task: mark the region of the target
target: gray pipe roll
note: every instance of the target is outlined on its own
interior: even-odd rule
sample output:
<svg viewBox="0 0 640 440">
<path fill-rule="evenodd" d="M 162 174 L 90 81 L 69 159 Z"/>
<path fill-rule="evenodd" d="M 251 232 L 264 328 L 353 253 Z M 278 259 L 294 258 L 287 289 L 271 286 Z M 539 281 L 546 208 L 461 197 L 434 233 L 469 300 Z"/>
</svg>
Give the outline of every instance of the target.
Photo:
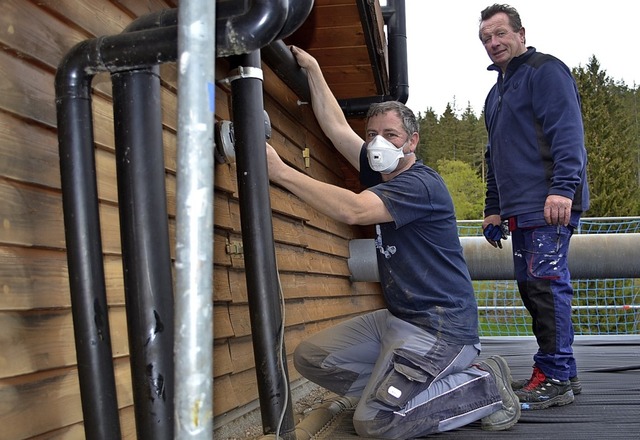
<svg viewBox="0 0 640 440">
<path fill-rule="evenodd" d="M 571 239 L 569 263 L 572 279 L 625 278 L 640 278 L 640 232 L 630 234 L 575 234 Z M 503 249 L 494 248 L 482 237 L 461 237 L 460 240 L 472 280 L 514 280 L 511 240 L 503 241 Z M 352 281 L 364 281 L 375 282 L 379 281 L 375 244 L 373 239 L 356 239 L 349 242 L 350 255 L 348 262 Z"/>
</svg>

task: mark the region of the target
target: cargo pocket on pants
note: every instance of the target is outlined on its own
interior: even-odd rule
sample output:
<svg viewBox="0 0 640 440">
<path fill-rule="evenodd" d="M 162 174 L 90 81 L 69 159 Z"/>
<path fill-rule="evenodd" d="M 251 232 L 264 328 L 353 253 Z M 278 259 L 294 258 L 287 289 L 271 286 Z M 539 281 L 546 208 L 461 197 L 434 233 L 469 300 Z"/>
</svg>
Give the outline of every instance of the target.
<svg viewBox="0 0 640 440">
<path fill-rule="evenodd" d="M 415 354 L 412 356 L 408 353 L 400 349 L 394 352 L 389 370 L 384 376 L 376 390 L 375 395 L 375 399 L 387 405 L 400 410 L 415 395 L 428 387 L 434 376 L 426 371 L 426 365 L 422 362 L 415 362 L 416 358 Z"/>
</svg>

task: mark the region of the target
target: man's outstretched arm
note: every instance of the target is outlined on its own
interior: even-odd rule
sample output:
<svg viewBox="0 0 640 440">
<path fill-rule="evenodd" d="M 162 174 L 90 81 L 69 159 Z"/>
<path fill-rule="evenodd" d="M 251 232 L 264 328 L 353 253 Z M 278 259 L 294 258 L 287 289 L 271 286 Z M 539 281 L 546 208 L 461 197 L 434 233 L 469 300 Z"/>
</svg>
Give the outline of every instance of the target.
<svg viewBox="0 0 640 440">
<path fill-rule="evenodd" d="M 313 110 L 320 127 L 333 144 L 355 169 L 359 171 L 359 154 L 364 141 L 349 125 L 339 104 L 329 87 L 315 58 L 300 48 L 291 45 L 291 50 L 297 62 L 307 73 Z"/>
</svg>

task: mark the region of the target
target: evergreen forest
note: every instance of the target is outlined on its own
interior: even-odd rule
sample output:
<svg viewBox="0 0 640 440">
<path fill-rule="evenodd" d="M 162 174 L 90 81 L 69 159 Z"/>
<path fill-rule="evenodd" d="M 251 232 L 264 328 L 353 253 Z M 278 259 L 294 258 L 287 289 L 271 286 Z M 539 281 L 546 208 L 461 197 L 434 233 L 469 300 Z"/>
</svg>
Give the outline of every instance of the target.
<svg viewBox="0 0 640 440">
<path fill-rule="evenodd" d="M 588 157 L 588 176 L 590 188 L 591 209 L 584 215 L 590 217 L 640 216 L 640 85 L 629 86 L 608 76 L 594 55 L 586 66 L 571 69 L 581 96 L 586 145 Z M 484 154 L 486 143 L 486 133 L 483 113 L 477 116 L 475 110 L 469 105 L 463 110 L 455 109 L 455 103 L 449 103 L 440 117 L 431 108 L 417 114 L 420 125 L 420 142 L 417 152 L 418 157 L 441 174 L 446 183 L 453 198 L 458 220 L 477 220 L 483 217 L 485 182 Z"/>
</svg>

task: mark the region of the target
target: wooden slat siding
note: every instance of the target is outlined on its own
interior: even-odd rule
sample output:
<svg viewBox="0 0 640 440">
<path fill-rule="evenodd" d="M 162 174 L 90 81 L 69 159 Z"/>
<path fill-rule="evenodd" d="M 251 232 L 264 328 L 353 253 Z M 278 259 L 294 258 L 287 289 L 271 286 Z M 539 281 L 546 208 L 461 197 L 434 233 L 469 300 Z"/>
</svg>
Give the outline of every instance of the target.
<svg viewBox="0 0 640 440">
<path fill-rule="evenodd" d="M 173 132 L 177 132 L 178 112 L 178 98 L 176 93 L 165 88 L 161 88 L 160 93 L 162 109 L 162 123 L 165 128 L 173 130 Z"/>
<path fill-rule="evenodd" d="M 228 373 L 237 374 L 246 371 L 254 370 L 255 360 L 252 340 L 250 336 L 235 338 L 230 344 L 230 359 L 232 363 L 232 370 Z M 307 335 L 302 326 L 288 327 L 286 334 L 284 343 L 288 354 L 292 353 L 301 341 L 305 339 Z M 216 373 L 215 377 L 219 377 Z"/>
<path fill-rule="evenodd" d="M 344 97 L 341 99 L 357 98 L 364 97 L 377 96 L 381 94 L 373 87 L 358 87 L 359 93 L 355 93 L 353 92 L 355 88 L 353 83 L 348 84 L 346 83 L 339 83 L 332 86 L 332 89 L 336 95 L 340 95 Z M 364 93 L 363 95 L 359 94 Z"/>
<path fill-rule="evenodd" d="M 52 250 L 11 246 L 0 246 L 0 278 L 2 282 L 2 295 L 0 295 L 0 310 L 9 311 L 55 308 L 69 308 L 71 304 L 70 300 L 67 261 L 66 253 L 56 250 Z M 123 305 L 124 301 L 121 258 L 112 256 L 106 256 L 104 262 L 107 297 L 110 305 Z"/>
<path fill-rule="evenodd" d="M 281 111 L 298 124 L 298 126 L 304 128 L 305 137 L 304 138 L 306 144 L 310 135 L 317 137 L 324 143 L 330 143 L 322 131 L 315 117 L 310 103 L 300 101 L 301 98 L 296 95 L 270 68 L 263 63 L 264 83 L 264 91 L 267 96 L 275 96 L 277 105 L 272 108 L 276 111 Z M 274 112 L 271 108 L 271 101 L 264 102 L 268 113 Z"/>
<path fill-rule="evenodd" d="M 343 161 L 338 159 L 339 153 L 329 144 L 316 142 L 316 138 L 309 136 L 300 143 L 296 144 L 292 142 L 281 133 L 274 129 L 270 143 L 276 150 L 284 161 L 300 171 L 318 180 L 338 186 L 343 186 L 343 180 L 340 172 Z M 309 149 L 310 158 L 308 168 L 302 153 L 305 148 Z M 325 152 L 329 149 L 329 153 Z"/>
<path fill-rule="evenodd" d="M 311 226 L 307 226 L 305 229 L 305 236 L 308 248 L 308 249 L 326 253 L 347 258 L 349 257 L 348 244 L 348 240 L 337 236 L 328 234 L 324 231 L 315 228 Z"/>
<path fill-rule="evenodd" d="M 77 371 L 74 367 L 40 372 L 36 374 L 4 379 L 0 382 L 0 399 L 3 409 L 0 413 L 0 424 L 4 438 L 9 439 L 28 438 L 66 426 L 77 424 L 82 421 L 82 414 L 81 403 L 79 399 L 79 387 Z M 127 359 L 114 359 L 114 367 L 118 404 L 121 409 L 132 406 L 131 378 L 130 367 Z"/>
<path fill-rule="evenodd" d="M 38 246 L 61 249 L 65 248 L 64 233 L 62 218 L 62 208 L 60 195 L 50 191 L 46 192 L 20 183 L 0 180 L 0 200 L 3 200 L 3 222 L 0 231 L 0 243 L 30 246 Z"/>
<path fill-rule="evenodd" d="M 48 126 L 55 126 L 55 107 L 53 85 L 53 77 L 51 73 L 42 71 L 23 61 L 15 58 L 5 51 L 0 51 L 0 77 L 4 78 L 0 83 L 0 109 L 27 119 L 31 119 Z"/>
<path fill-rule="evenodd" d="M 53 307 L 68 307 L 70 303 L 66 254 L 60 251 L 33 249 L 17 247 L 0 246 L 0 280 L 1 285 L 0 304 L 0 310 L 27 310 L 37 307 L 46 308 Z M 39 292 L 47 292 L 47 295 L 43 295 Z M 0 367 L 0 372 L 4 371 Z"/>
<path fill-rule="evenodd" d="M 292 245 L 296 245 L 302 247 L 307 247 L 308 245 L 306 234 L 306 229 L 301 221 L 290 221 L 290 220 L 274 214 L 272 217 L 274 240 L 280 242 Z"/>
<path fill-rule="evenodd" d="M 310 218 L 308 205 L 307 205 L 298 198 L 289 192 L 273 185 L 270 188 L 270 198 L 272 211 L 284 214 L 292 218 L 308 221 Z"/>
<path fill-rule="evenodd" d="M 216 228 L 238 231 L 239 230 L 238 226 L 235 222 L 235 219 L 231 212 L 232 209 L 231 204 L 235 202 L 229 199 L 228 195 L 224 194 L 214 193 L 214 204 L 213 208 L 214 218 L 214 224 Z"/>
<path fill-rule="evenodd" d="M 351 47 L 364 46 L 365 42 L 362 27 L 358 25 L 351 25 L 347 26 L 328 28 L 315 28 L 305 41 L 306 44 L 313 46 L 317 50 L 326 48 L 330 48 L 338 46 L 349 46 Z M 342 65 L 350 65 L 349 60 L 345 59 Z"/>
<path fill-rule="evenodd" d="M 280 270 L 279 276 L 286 300 L 291 300 L 309 298 L 319 298 L 337 296 L 366 295 L 372 295 L 379 296 L 380 292 L 378 284 L 371 283 L 369 286 L 365 286 L 361 283 L 352 284 L 347 277 L 337 277 L 333 275 L 317 275 L 301 273 L 287 272 Z M 248 303 L 245 273 L 242 271 L 235 271 L 229 271 L 229 276 L 232 301 L 235 304 Z"/>
<path fill-rule="evenodd" d="M 340 297 L 287 301 L 286 308 L 285 322 L 287 327 L 312 322 L 339 318 L 346 316 L 355 315 L 367 311 L 379 309 L 381 302 L 379 296 L 351 296 Z M 251 335 L 251 326 L 249 316 L 249 310 L 247 305 L 234 305 L 229 306 L 229 311 L 232 324 L 236 337 Z"/>
<path fill-rule="evenodd" d="M 214 344 L 213 350 L 214 364 L 213 362 L 214 370 L 214 378 L 231 373 L 234 371 L 232 351 L 229 345 L 237 343 L 237 338 Z M 249 368 L 252 368 L 252 364 L 249 364 Z"/>
<path fill-rule="evenodd" d="M 369 87 L 364 85 L 370 83 L 371 77 L 370 67 L 365 65 L 339 65 L 335 66 L 323 67 L 323 73 L 327 81 L 334 83 L 333 87 L 334 91 L 339 85 L 348 85 L 353 88 L 354 86 L 359 87 Z M 369 88 L 365 90 L 371 90 Z"/>
<path fill-rule="evenodd" d="M 15 180 L 60 189 L 60 178 L 58 148 L 58 142 L 55 132 L 17 119 L 8 114 L 0 112 L 0 174 Z M 99 199 L 117 203 L 116 165 L 115 157 L 111 152 L 98 148 L 95 154 Z M 175 179 L 174 175 L 168 174 L 166 181 L 170 214 L 175 215 Z"/>
<path fill-rule="evenodd" d="M 178 8 L 178 0 L 168 0 L 164 1 L 160 0 L 147 0 L 143 1 L 135 0 L 110 0 L 116 5 L 129 11 L 134 16 L 141 16 L 160 10 L 170 8 Z"/>
<path fill-rule="evenodd" d="M 316 211 L 310 211 L 311 215 L 308 224 L 320 229 L 334 233 L 334 234 L 346 239 L 351 239 L 355 237 L 354 228 L 342 223 L 338 222 L 327 216 Z"/>
<path fill-rule="evenodd" d="M 316 49 L 312 48 L 307 51 L 316 58 L 322 67 L 322 69 L 339 66 L 350 65 L 365 65 L 370 62 L 368 55 L 368 53 L 362 51 L 361 48 L 356 47 L 354 48 L 328 48 Z M 360 93 L 360 92 L 356 87 L 353 92 L 356 93 L 360 96 L 367 96 Z M 345 96 L 336 94 L 339 99 L 345 98 Z M 331 84 L 332 91 L 335 84 Z"/>
<path fill-rule="evenodd" d="M 217 340 L 223 340 L 226 338 L 231 338 L 235 336 L 235 330 L 233 326 L 228 308 L 228 303 L 216 303 L 214 309 L 214 335 Z"/>
<path fill-rule="evenodd" d="M 225 413 L 233 409 L 238 408 L 246 404 L 246 403 L 254 401 L 257 397 L 257 385 L 256 388 L 256 392 L 249 396 L 239 393 L 235 388 L 236 378 L 230 375 L 224 375 L 213 379 L 213 397 L 214 417 Z M 253 375 L 255 378 L 255 371 Z"/>
<path fill-rule="evenodd" d="M 213 275 L 213 283 L 214 293 L 213 300 L 216 302 L 228 302 L 233 300 L 233 297 L 231 291 L 229 271 L 227 268 L 216 266 L 214 266 Z"/>
<path fill-rule="evenodd" d="M 359 22 L 360 19 L 358 9 L 353 2 L 344 2 L 347 4 L 328 5 L 324 5 L 316 1 L 316 5 L 307 19 L 311 24 L 321 22 L 324 27 L 337 27 L 353 25 L 354 22 Z"/>
<path fill-rule="evenodd" d="M 338 222 L 323 214 L 315 210 L 290 193 L 276 186 L 272 186 L 270 191 L 272 211 L 292 216 L 295 218 L 305 219 L 308 224 L 320 229 L 327 231 L 344 238 L 354 238 L 354 228 L 342 223 Z"/>
<path fill-rule="evenodd" d="M 2 11 L 0 15 L 0 43 L 8 47 L 13 51 L 18 52 L 23 56 L 37 62 L 50 67 L 53 71 L 68 49 L 77 43 L 88 38 L 87 34 L 68 26 L 56 19 L 52 19 L 51 15 L 31 2 L 23 0 L 3 0 Z M 29 22 L 29 26 L 22 25 Z"/>
<path fill-rule="evenodd" d="M 81 29 L 89 35 L 94 36 L 112 35 L 120 33 L 134 18 L 130 16 L 111 2 L 106 2 L 102 0 L 87 0 L 79 4 L 74 0 L 37 0 L 38 5 L 48 12 L 62 20 L 69 25 Z"/>
<path fill-rule="evenodd" d="M 234 266 L 234 262 L 231 255 L 227 252 L 226 245 L 230 240 L 241 241 L 238 236 L 234 236 L 233 234 L 218 230 L 214 230 L 214 245 L 213 243 L 214 259 L 215 264 L 222 267 L 229 268 Z"/>
<path fill-rule="evenodd" d="M 265 83 L 265 93 L 270 94 L 265 97 L 265 106 L 273 125 L 277 125 L 273 131 L 273 138 L 271 143 L 277 149 L 284 159 L 296 168 L 305 172 L 311 172 L 313 177 L 334 184 L 342 184 L 342 178 L 339 167 L 347 162 L 335 149 L 320 128 L 309 104 L 298 104 L 298 98 L 268 67 L 264 65 L 265 79 L 271 80 Z M 316 168 L 307 169 L 301 151 L 308 146 L 311 156 L 321 162 L 324 174 L 313 174 Z M 301 124 L 306 130 L 298 130 Z"/>
<path fill-rule="evenodd" d="M 72 425 L 43 434 L 32 437 L 32 440 L 85 440 L 84 424 L 79 423 L 78 424 Z M 128 437 L 124 435 L 124 430 L 121 425 L 121 430 L 123 433 L 123 438 L 136 438 L 134 437 Z M 120 415 L 122 424 L 123 412 L 127 410 L 123 410 Z"/>
<path fill-rule="evenodd" d="M 61 203 L 54 97 L 54 74 L 60 60 L 74 44 L 94 36 L 117 34 L 138 15 L 177 5 L 175 1 L 141 0 L 89 0 L 78 7 L 76 0 L 8 0 L 0 4 L 0 117 L 0 197 L 4 200 L 0 235 L 1 289 L 0 301 L 0 326 L 10 338 L 0 342 L 12 346 L 4 352 L 30 367 L 6 369 L 0 361 L 0 404 L 18 382 L 27 394 L 20 394 L 21 411 L 13 411 L 0 421 L 1 427 L 10 424 L 18 431 L 14 438 L 84 438 L 71 326 L 71 313 Z M 318 330 L 381 303 L 375 284 L 349 283 L 346 262 L 348 238 L 361 235 L 359 230 L 319 216 L 301 201 L 282 189 L 270 186 L 277 252 L 283 259 L 281 278 L 287 305 L 287 328 L 285 335 L 291 381 L 300 377 L 291 364 L 291 354 L 300 341 Z M 243 255 L 228 255 L 225 246 L 228 241 L 242 241 L 235 165 L 218 165 L 215 171 L 214 216 L 214 337 L 214 414 L 218 415 L 257 399 L 257 384 L 247 323 L 248 312 Z M 109 306 L 123 438 L 136 438 L 131 392 L 120 247 L 110 77 L 102 72 L 92 80 L 94 135 L 107 296 Z M 324 137 L 309 105 L 299 105 L 297 97 L 267 68 L 265 72 L 265 106 L 270 114 L 279 151 L 290 151 L 292 164 L 316 178 L 336 184 L 344 184 L 349 177 L 349 169 Z M 175 246 L 175 223 L 177 99 L 176 64 L 161 65 L 162 85 L 161 98 L 169 225 L 172 254 Z M 310 316 L 306 304 L 313 298 L 322 303 L 329 297 L 344 299 L 353 309 L 329 306 L 327 316 Z M 228 85 L 216 85 L 216 120 L 230 119 L 230 97 Z M 54 410 L 36 424 L 30 423 L 34 414 L 44 413 L 52 406 L 66 410 L 63 418 Z M 217 80 L 229 73 L 225 59 L 216 61 Z M 301 152 L 306 146 L 311 150 L 311 168 L 305 170 Z M 333 1 L 319 0 L 323 4 L 334 3 L 355 6 L 353 0 Z M 46 335 L 41 341 L 35 341 L 39 332 Z"/>
<path fill-rule="evenodd" d="M 301 248 L 277 243 L 276 248 L 277 261 L 279 270 L 284 272 L 288 271 L 329 275 L 347 277 L 350 275 L 346 259 Z M 237 267 L 241 267 L 239 263 Z"/>
<path fill-rule="evenodd" d="M 276 110 L 269 109 L 270 101 L 267 100 L 266 105 L 270 112 L 282 110 L 304 127 L 306 135 L 304 145 L 299 148 L 303 148 L 309 145 L 311 156 L 324 163 L 332 163 L 331 169 L 342 177 L 342 185 L 358 193 L 363 189 L 359 182 L 358 173 L 333 147 L 320 128 L 311 107 L 308 103 L 301 104 L 298 97 L 266 66 L 264 66 L 265 87 L 265 93 L 278 97 Z M 364 137 L 365 128 L 363 120 L 350 118 L 348 122 L 360 136 Z M 304 169 L 302 159 L 299 155 L 294 155 L 295 161 L 289 161 L 300 170 Z M 323 73 L 328 69 L 323 65 Z M 287 145 L 286 137 L 283 145 Z M 274 132 L 279 135 L 278 131 Z"/>
<path fill-rule="evenodd" d="M 253 370 L 248 370 L 229 376 L 224 376 L 214 381 L 214 409 L 216 414 L 220 414 L 242 406 L 235 402 L 250 402 L 258 399 L 258 390 L 256 374 Z M 287 357 L 287 367 L 289 374 L 289 381 L 295 381 L 301 377 L 293 365 L 291 358 Z M 232 389 L 228 391 L 233 394 L 221 394 L 227 391 L 226 387 L 227 383 L 224 379 L 229 379 Z M 223 390 L 216 389 L 216 384 L 218 384 Z"/>
<path fill-rule="evenodd" d="M 0 175 L 15 180 L 19 180 L 53 188 L 60 188 L 60 178 L 58 148 L 58 141 L 55 131 L 18 119 L 7 113 L 0 112 Z"/>
<path fill-rule="evenodd" d="M 356 170 L 335 150 L 320 128 L 309 103 L 301 103 L 296 95 L 267 66 L 263 66 L 265 81 L 264 85 L 265 93 L 278 97 L 276 106 L 271 110 L 270 106 L 271 102 L 267 100 L 265 104 L 269 112 L 278 112 L 282 110 L 305 129 L 306 136 L 303 145 L 299 148 L 309 147 L 311 156 L 324 163 L 331 163 L 331 169 L 342 178 L 341 184 L 347 188 L 357 192 L 362 190 Z M 347 121 L 360 136 L 364 136 L 364 125 L 361 120 L 351 119 Z M 299 169 L 304 169 L 302 157 L 297 154 L 292 156 L 297 160 L 289 161 Z M 332 180 L 324 180 L 334 183 Z M 280 134 L 276 131 L 276 135 Z"/>
<path fill-rule="evenodd" d="M 70 309 L 33 311 L 28 313 L 8 312 L 0 312 L 0 363 L 3 367 L 3 374 L 10 377 L 68 367 L 76 365 L 76 355 L 74 342 L 73 321 Z M 111 341 L 114 357 L 129 356 L 125 307 L 109 307 L 109 323 L 111 330 Z"/>
</svg>

